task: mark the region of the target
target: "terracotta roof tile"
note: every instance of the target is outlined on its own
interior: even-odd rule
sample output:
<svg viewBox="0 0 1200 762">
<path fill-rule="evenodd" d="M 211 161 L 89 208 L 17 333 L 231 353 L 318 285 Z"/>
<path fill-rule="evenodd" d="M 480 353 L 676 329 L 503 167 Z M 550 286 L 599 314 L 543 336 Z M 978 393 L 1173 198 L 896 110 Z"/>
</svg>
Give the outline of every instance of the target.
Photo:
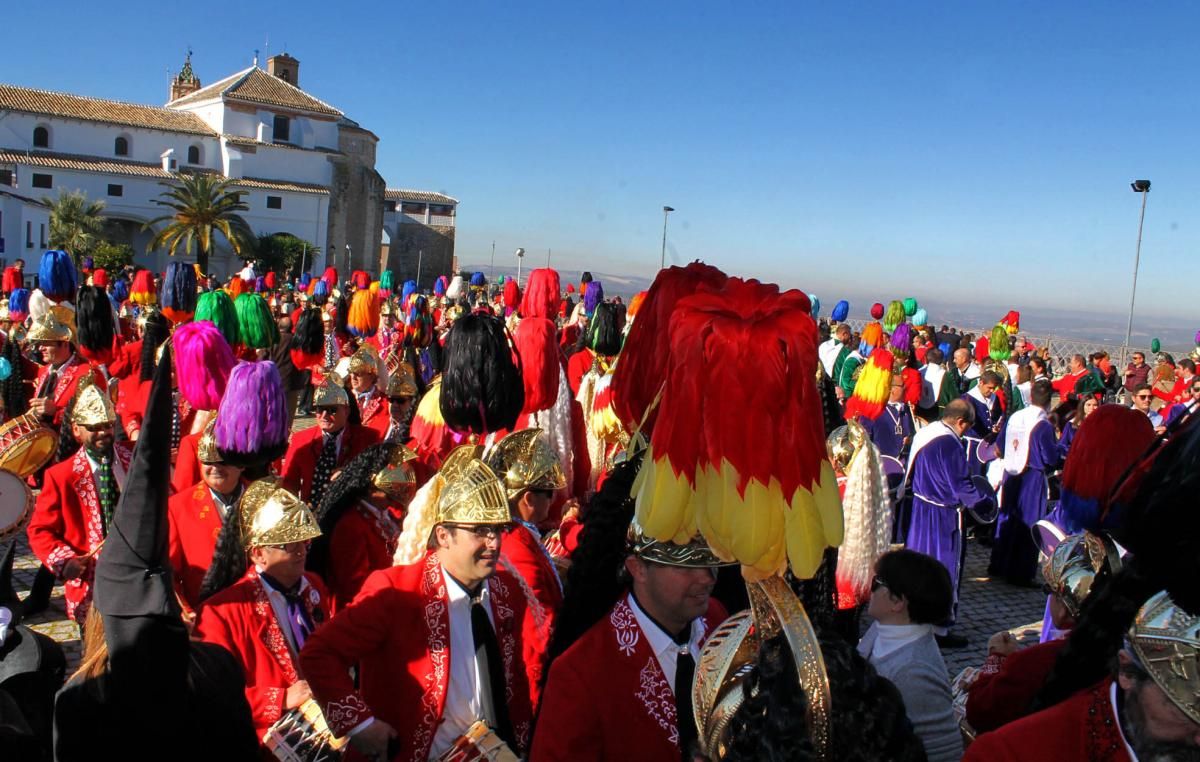
<svg viewBox="0 0 1200 762">
<path fill-rule="evenodd" d="M 212 136 L 216 134 L 201 118 L 190 112 L 73 95 L 4 84 L 0 84 L 0 109 L 99 122 L 123 126 L 148 128 L 200 135 Z"/>
<path fill-rule="evenodd" d="M 442 204 L 459 204 L 458 200 L 442 193 L 426 191 L 399 189 L 392 189 L 390 188 L 385 190 L 385 200 L 401 201 L 424 202 Z"/>
<path fill-rule="evenodd" d="M 270 74 L 255 66 L 200 89 L 168 104 L 172 109 L 221 97 L 230 100 L 288 108 L 332 116 L 341 117 L 342 112 L 292 85 Z"/>
<path fill-rule="evenodd" d="M 162 180 L 172 179 L 174 175 L 165 171 L 157 164 L 118 160 L 79 155 L 40 151 L 30 153 L 0 149 L 0 164 L 22 164 L 28 166 L 143 177 Z M 259 189 L 325 194 L 330 193 L 327 187 L 314 184 L 276 181 L 257 178 L 239 178 L 234 181 L 235 186 Z"/>
<path fill-rule="evenodd" d="M 341 152 L 334 149 L 322 147 L 307 148 L 288 143 L 259 141 L 256 138 L 229 134 L 221 135 L 228 143 L 237 147 L 249 147 L 254 148 L 263 147 L 316 152 L 334 155 L 341 155 Z"/>
</svg>

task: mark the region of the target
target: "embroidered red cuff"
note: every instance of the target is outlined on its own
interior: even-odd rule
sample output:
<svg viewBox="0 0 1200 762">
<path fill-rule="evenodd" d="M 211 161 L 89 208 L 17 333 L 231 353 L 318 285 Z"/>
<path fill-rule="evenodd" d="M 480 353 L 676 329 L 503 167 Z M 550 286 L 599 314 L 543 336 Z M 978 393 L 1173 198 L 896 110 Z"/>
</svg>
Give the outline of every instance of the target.
<svg viewBox="0 0 1200 762">
<path fill-rule="evenodd" d="M 63 575 L 63 570 L 66 562 L 78 556 L 68 545 L 59 545 L 50 553 L 46 559 L 46 565 L 54 574 L 57 579 L 61 580 Z"/>
<path fill-rule="evenodd" d="M 985 660 L 980 670 L 980 674 L 993 674 L 998 673 L 1006 657 L 1005 655 L 997 654 L 989 654 Z"/>
<path fill-rule="evenodd" d="M 324 716 L 330 729 L 336 737 L 344 737 L 353 729 L 373 716 L 366 704 L 358 693 L 351 693 L 339 699 L 327 702 L 324 708 Z"/>
</svg>

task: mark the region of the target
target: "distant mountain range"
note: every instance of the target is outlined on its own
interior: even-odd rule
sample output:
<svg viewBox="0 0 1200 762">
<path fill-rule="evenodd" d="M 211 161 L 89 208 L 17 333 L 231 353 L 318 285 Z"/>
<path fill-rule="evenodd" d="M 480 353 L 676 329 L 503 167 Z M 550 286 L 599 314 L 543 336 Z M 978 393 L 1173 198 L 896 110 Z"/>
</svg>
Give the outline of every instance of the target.
<svg viewBox="0 0 1200 762">
<path fill-rule="evenodd" d="M 1120 346 L 1124 341 L 1128 313 L 1121 306 L 1109 312 L 1091 312 L 1032 307 L 1022 309 L 1018 303 L 1008 307 L 977 302 L 958 303 L 939 298 L 921 300 L 921 306 L 926 309 L 932 322 L 938 326 L 946 324 L 977 331 L 990 329 L 1010 308 L 1020 311 L 1022 333 L 1035 337 L 1053 336 L 1058 338 Z M 1139 312 L 1135 314 L 1134 330 L 1131 339 L 1131 346 L 1148 349 L 1152 338 L 1158 338 L 1164 350 L 1183 354 L 1193 348 L 1195 331 L 1200 327 L 1177 323 L 1169 319 L 1146 316 Z M 602 282 L 606 297 L 619 296 L 626 300 L 638 292 L 649 288 L 652 278 L 635 275 L 620 275 L 591 270 L 593 278 Z M 467 264 L 460 267 L 467 272 L 482 272 L 490 278 L 515 277 L 516 268 L 496 266 L 493 277 L 489 265 Z M 851 318 L 869 319 L 869 308 L 875 299 L 855 299 L 853 294 L 845 294 L 851 305 Z M 582 270 L 557 268 L 564 287 L 572 282 L 577 290 Z M 828 315 L 837 300 L 821 297 L 820 315 Z M 525 280 L 530 268 L 523 268 L 521 279 Z"/>
</svg>

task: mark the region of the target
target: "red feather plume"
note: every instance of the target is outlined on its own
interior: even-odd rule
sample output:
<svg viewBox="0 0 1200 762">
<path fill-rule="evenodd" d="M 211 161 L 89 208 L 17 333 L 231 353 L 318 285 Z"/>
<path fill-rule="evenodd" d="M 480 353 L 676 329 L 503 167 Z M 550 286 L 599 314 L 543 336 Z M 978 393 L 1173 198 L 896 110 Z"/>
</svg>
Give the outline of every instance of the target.
<svg viewBox="0 0 1200 762">
<path fill-rule="evenodd" d="M 562 302 L 560 291 L 560 281 L 558 273 L 554 270 L 549 268 L 539 268 L 530 272 L 526 285 L 525 292 L 520 301 L 520 313 L 522 317 L 539 317 L 549 319 L 554 319 Z"/>
<path fill-rule="evenodd" d="M 557 398 L 561 364 L 555 323 L 551 320 L 539 317 L 524 317 L 519 323 L 515 338 L 516 348 L 520 358 L 525 395 L 523 413 L 533 413 L 553 407 Z"/>
<path fill-rule="evenodd" d="M 612 382 L 615 412 L 630 432 L 640 427 L 648 433 L 657 417 L 656 411 L 646 415 L 667 376 L 668 348 L 670 340 L 668 333 L 672 313 L 681 299 L 702 290 L 710 291 L 720 288 L 729 278 L 717 268 L 694 261 L 685 267 L 674 266 L 660 271 L 643 302 L 638 316 L 626 339 Z"/>
<path fill-rule="evenodd" d="M 1138 411 L 1118 405 L 1102 405 L 1084 421 L 1071 445 L 1062 476 L 1062 487 L 1080 497 L 1104 501 L 1125 471 L 1141 457 L 1155 437 L 1153 427 L 1146 415 Z"/>
</svg>

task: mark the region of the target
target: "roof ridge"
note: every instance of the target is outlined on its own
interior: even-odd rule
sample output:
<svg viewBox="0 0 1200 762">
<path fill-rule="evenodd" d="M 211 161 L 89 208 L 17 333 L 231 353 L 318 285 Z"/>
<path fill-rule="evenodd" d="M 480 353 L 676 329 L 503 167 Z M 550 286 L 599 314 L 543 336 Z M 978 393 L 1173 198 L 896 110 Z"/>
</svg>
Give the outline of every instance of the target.
<svg viewBox="0 0 1200 762">
<path fill-rule="evenodd" d="M 169 102 L 164 108 L 170 108 L 171 104 L 176 104 L 191 100 L 199 100 L 197 96 L 211 92 L 210 97 L 223 95 L 233 86 L 242 82 L 254 70 L 259 67 L 253 65 L 245 69 L 234 73 Z"/>
<path fill-rule="evenodd" d="M 261 72 L 265 75 L 273 78 L 276 82 L 280 83 L 302 95 L 308 97 L 345 118 L 345 114 L 341 110 L 293 84 L 279 77 L 277 77 L 256 66 L 257 67 L 251 67 Z"/>
<path fill-rule="evenodd" d="M 176 114 L 177 110 L 166 107 L 108 98 L 102 98 L 39 88 L 29 87 L 8 83 L 0 82 L 0 87 L 8 87 L 19 90 L 51 96 L 71 98 L 87 101 L 155 110 Z M 22 109 L 13 109 L 19 111 Z"/>
</svg>

